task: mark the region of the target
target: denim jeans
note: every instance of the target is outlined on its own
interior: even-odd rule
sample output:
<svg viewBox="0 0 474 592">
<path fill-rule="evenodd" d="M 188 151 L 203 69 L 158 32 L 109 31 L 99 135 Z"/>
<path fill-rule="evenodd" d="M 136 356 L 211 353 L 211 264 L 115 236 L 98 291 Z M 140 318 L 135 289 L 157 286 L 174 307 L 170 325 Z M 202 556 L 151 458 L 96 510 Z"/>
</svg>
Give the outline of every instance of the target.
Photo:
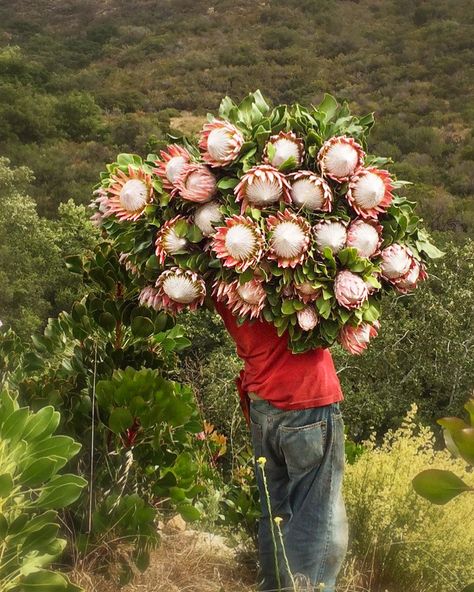
<svg viewBox="0 0 474 592">
<path fill-rule="evenodd" d="M 311 583 L 315 590 L 320 590 L 319 585 L 324 584 L 323 592 L 334 592 L 336 579 L 347 550 L 348 531 L 346 514 L 342 493 L 342 485 L 344 466 L 344 424 L 338 403 L 308 409 L 287 411 L 276 408 L 264 400 L 251 400 L 250 408 L 252 444 L 256 459 L 266 457 L 265 465 L 255 462 L 255 470 L 262 511 L 258 529 L 260 572 L 260 591 L 279 590 L 270 519 L 263 478 L 265 472 L 272 516 L 282 518 L 280 525 L 289 566 L 288 570 L 279 539 L 279 533 L 273 520 L 274 532 L 277 543 L 277 559 L 281 590 L 294 590 L 289 569 L 294 579 Z M 301 587 L 307 591 L 311 587 Z"/>
</svg>

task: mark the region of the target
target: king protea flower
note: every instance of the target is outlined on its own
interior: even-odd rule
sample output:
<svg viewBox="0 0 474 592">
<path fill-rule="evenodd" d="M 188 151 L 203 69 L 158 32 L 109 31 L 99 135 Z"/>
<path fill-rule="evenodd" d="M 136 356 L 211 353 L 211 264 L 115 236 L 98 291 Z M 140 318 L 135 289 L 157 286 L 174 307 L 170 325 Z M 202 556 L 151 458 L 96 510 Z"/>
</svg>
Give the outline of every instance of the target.
<svg viewBox="0 0 474 592">
<path fill-rule="evenodd" d="M 141 290 L 139 296 L 139 305 L 146 306 L 152 308 L 156 310 L 161 310 L 161 298 L 159 294 L 159 290 L 154 286 L 148 285 Z"/>
<path fill-rule="evenodd" d="M 368 298 L 368 289 L 363 279 L 359 276 L 347 270 L 343 270 L 337 273 L 334 284 L 334 292 L 337 302 L 342 306 L 349 309 L 359 308 Z"/>
<path fill-rule="evenodd" d="M 338 252 L 345 247 L 347 236 L 347 230 L 346 226 L 342 221 L 329 220 L 322 220 L 314 226 L 314 238 L 318 251 L 322 252 L 325 247 L 330 247 L 334 254 Z"/>
<path fill-rule="evenodd" d="M 378 214 L 386 211 L 393 199 L 392 191 L 393 187 L 390 175 L 387 170 L 381 170 L 374 167 L 361 168 L 351 177 L 348 190 L 346 194 L 346 198 L 357 214 L 364 218 L 377 218 Z"/>
<path fill-rule="evenodd" d="M 305 171 L 301 170 L 289 175 L 291 186 L 291 200 L 294 205 L 300 208 L 304 207 L 311 210 L 330 212 L 332 208 L 333 197 L 331 189 L 327 182 L 321 177 L 310 171 Z"/>
<path fill-rule="evenodd" d="M 305 303 L 312 302 L 316 300 L 320 297 L 321 293 L 321 289 L 312 285 L 310 281 L 308 281 L 297 284 L 298 283 L 293 283 L 293 289 L 296 296 Z"/>
<path fill-rule="evenodd" d="M 336 136 L 326 141 L 318 152 L 317 159 L 320 168 L 321 174 L 334 180 L 341 183 L 347 181 L 363 163 L 365 153 L 360 145 L 352 138 L 345 136 Z"/>
<path fill-rule="evenodd" d="M 264 164 L 255 166 L 243 175 L 239 183 L 234 190 L 236 201 L 242 201 L 241 213 L 244 213 L 248 204 L 259 207 L 263 207 L 283 201 L 287 203 L 291 202 L 290 193 L 290 187 L 284 175 L 271 165 Z"/>
<path fill-rule="evenodd" d="M 304 218 L 292 212 L 288 209 L 285 210 L 267 218 L 267 227 L 270 234 L 269 241 L 269 249 L 267 255 L 268 259 L 276 260 L 278 266 L 283 268 L 290 267 L 294 267 L 303 262 L 311 242 L 311 226 Z"/>
<path fill-rule="evenodd" d="M 414 257 L 412 253 L 406 246 L 396 243 L 395 243 L 381 250 L 381 256 L 382 260 L 381 265 L 382 276 L 387 280 L 392 282 L 399 279 L 409 272 Z"/>
<path fill-rule="evenodd" d="M 211 247 L 218 258 L 222 259 L 224 267 L 232 267 L 241 272 L 258 264 L 264 252 L 265 240 L 262 232 L 252 219 L 248 217 L 235 215 L 224 220 L 225 226 L 216 227 L 216 232 L 212 239 Z"/>
<path fill-rule="evenodd" d="M 119 254 L 119 263 L 124 266 L 126 270 L 130 273 L 135 275 L 139 275 L 139 270 L 137 266 L 131 261 L 130 262 L 129 254 L 124 252 L 123 252 Z"/>
<path fill-rule="evenodd" d="M 151 202 L 153 195 L 153 188 L 151 175 L 145 172 L 143 168 L 135 168 L 131 165 L 128 165 L 128 175 L 119 169 L 109 178 L 113 181 L 106 190 L 109 195 L 107 205 L 107 215 L 113 214 L 121 221 L 125 220 L 134 221 L 141 217 L 147 205 Z"/>
<path fill-rule="evenodd" d="M 318 324 L 319 318 L 313 306 L 307 306 L 300 310 L 296 312 L 298 324 L 303 331 L 309 331 L 315 328 Z"/>
<path fill-rule="evenodd" d="M 109 198 L 107 194 L 107 190 L 103 187 L 100 187 L 93 192 L 96 197 L 89 203 L 89 207 L 96 211 L 94 213 L 90 218 L 91 223 L 92 222 L 94 226 L 99 227 L 101 226 L 104 219 L 106 217 L 110 214 L 108 206 Z"/>
<path fill-rule="evenodd" d="M 219 203 L 215 201 L 211 201 L 199 207 L 195 212 L 193 218 L 195 223 L 201 231 L 204 236 L 210 236 L 216 232 L 213 224 L 220 222 L 223 217 L 219 207 Z"/>
<path fill-rule="evenodd" d="M 185 308 L 194 310 L 203 303 L 206 293 L 205 281 L 194 272 L 174 267 L 161 273 L 156 282 L 157 293 L 152 300 L 156 308 L 166 310 L 174 314 Z"/>
<path fill-rule="evenodd" d="M 356 219 L 349 226 L 347 234 L 347 241 L 346 246 L 356 248 L 357 252 L 360 257 L 370 258 L 379 254 L 380 246 L 382 242 L 382 227 L 377 221 L 370 219 L 366 220 Z"/>
<path fill-rule="evenodd" d="M 185 165 L 189 163 L 191 158 L 189 152 L 182 147 L 176 144 L 173 144 L 168 146 L 165 150 L 160 151 L 161 160 L 156 160 L 155 162 L 156 168 L 152 171 L 161 178 L 164 189 L 171 191 L 175 186 L 175 184 Z"/>
<path fill-rule="evenodd" d="M 210 201 L 217 190 L 216 179 L 212 173 L 205 165 L 188 163 L 184 165 L 175 183 L 175 188 L 172 194 L 174 195 L 179 194 L 180 197 L 185 200 L 198 203 L 204 203 Z"/>
<path fill-rule="evenodd" d="M 199 146 L 203 152 L 202 157 L 207 164 L 212 167 L 223 167 L 235 161 L 238 156 L 244 142 L 244 138 L 240 131 L 233 125 L 226 121 L 216 120 L 204 125 L 200 136 Z"/>
<path fill-rule="evenodd" d="M 264 161 L 276 168 L 280 167 L 285 162 L 290 158 L 294 158 L 294 166 L 291 168 L 296 168 L 300 166 L 303 160 L 304 152 L 304 143 L 302 139 L 297 137 L 293 132 L 283 132 L 283 131 L 278 134 L 270 137 L 264 149 Z M 273 147 L 270 151 L 269 146 Z"/>
<path fill-rule="evenodd" d="M 217 280 L 214 285 L 214 292 L 218 300 L 225 302 L 227 306 L 235 316 L 249 316 L 250 319 L 259 317 L 260 313 L 264 307 L 266 299 L 266 293 L 263 285 L 263 281 L 259 278 L 254 278 L 241 285 L 238 279 L 228 283 L 224 281 Z"/>
<path fill-rule="evenodd" d="M 419 281 L 425 280 L 428 276 L 424 265 L 413 257 L 410 268 L 406 274 L 397 279 L 393 280 L 393 283 L 397 291 L 403 294 L 406 294 L 416 289 Z"/>
<path fill-rule="evenodd" d="M 367 347 L 371 339 L 377 336 L 381 324 L 377 320 L 372 323 L 364 322 L 355 327 L 348 324 L 344 325 L 339 334 L 338 340 L 343 348 L 350 353 L 357 355 L 362 354 Z"/>
<path fill-rule="evenodd" d="M 188 240 L 184 237 L 178 236 L 175 227 L 177 222 L 186 220 L 187 219 L 179 215 L 165 222 L 158 232 L 155 242 L 156 254 L 159 260 L 160 264 L 164 264 L 165 260 L 167 256 L 177 254 L 183 250 L 188 244 Z"/>
</svg>

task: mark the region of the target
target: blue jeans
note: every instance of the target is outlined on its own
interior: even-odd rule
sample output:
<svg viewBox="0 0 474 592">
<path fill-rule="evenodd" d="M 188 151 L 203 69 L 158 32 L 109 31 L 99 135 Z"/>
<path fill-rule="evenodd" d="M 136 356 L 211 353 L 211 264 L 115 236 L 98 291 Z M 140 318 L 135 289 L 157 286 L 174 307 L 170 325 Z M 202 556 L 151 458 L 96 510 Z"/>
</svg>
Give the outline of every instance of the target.
<svg viewBox="0 0 474 592">
<path fill-rule="evenodd" d="M 256 459 L 263 457 L 267 460 L 263 466 L 269 494 L 272 518 L 282 517 L 280 525 L 290 571 L 294 579 L 309 582 L 319 591 L 318 585 L 324 583 L 324 592 L 334 592 L 336 579 L 347 550 L 348 531 L 346 514 L 342 493 L 342 485 L 344 466 L 344 424 L 338 403 L 308 409 L 287 411 L 276 408 L 264 400 L 250 401 L 250 409 L 252 444 Z M 279 590 L 269 510 L 264 487 L 262 465 L 256 461 L 255 469 L 261 504 L 262 513 L 259 524 L 260 591 Z M 293 590 L 292 580 L 284 558 L 276 526 L 273 521 L 277 547 L 277 559 L 281 590 Z"/>
</svg>

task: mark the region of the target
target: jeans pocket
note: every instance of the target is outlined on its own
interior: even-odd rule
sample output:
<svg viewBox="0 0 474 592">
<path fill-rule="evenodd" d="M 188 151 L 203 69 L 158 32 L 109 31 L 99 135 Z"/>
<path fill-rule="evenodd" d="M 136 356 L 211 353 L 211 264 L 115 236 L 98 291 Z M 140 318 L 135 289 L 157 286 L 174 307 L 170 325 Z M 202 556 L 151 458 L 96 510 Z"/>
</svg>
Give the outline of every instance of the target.
<svg viewBox="0 0 474 592">
<path fill-rule="evenodd" d="M 280 426 L 280 447 L 283 453 L 288 469 L 289 474 L 296 474 L 309 471 L 318 467 L 322 462 L 324 455 L 327 426 L 327 420 L 321 420 L 311 424 L 296 427 L 288 426 Z"/>
</svg>

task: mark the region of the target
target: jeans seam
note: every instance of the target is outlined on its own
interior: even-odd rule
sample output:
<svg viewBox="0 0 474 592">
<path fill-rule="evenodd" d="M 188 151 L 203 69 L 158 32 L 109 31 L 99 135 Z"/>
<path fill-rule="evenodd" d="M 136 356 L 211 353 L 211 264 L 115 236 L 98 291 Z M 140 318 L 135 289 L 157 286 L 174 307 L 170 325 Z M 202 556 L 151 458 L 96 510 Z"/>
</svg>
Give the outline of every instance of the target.
<svg viewBox="0 0 474 592">
<path fill-rule="evenodd" d="M 326 570 L 326 567 L 329 545 L 333 527 L 333 504 L 331 502 L 329 512 L 328 523 L 326 531 L 326 537 L 324 550 L 319 572 L 316 584 L 325 583 L 321 581 Z M 334 467 L 335 455 L 334 434 L 334 430 L 331 430 L 331 451 L 330 455 L 331 467 Z M 333 485 L 333 470 L 330 470 L 330 476 L 329 497 L 332 501 L 334 496 Z"/>
</svg>

